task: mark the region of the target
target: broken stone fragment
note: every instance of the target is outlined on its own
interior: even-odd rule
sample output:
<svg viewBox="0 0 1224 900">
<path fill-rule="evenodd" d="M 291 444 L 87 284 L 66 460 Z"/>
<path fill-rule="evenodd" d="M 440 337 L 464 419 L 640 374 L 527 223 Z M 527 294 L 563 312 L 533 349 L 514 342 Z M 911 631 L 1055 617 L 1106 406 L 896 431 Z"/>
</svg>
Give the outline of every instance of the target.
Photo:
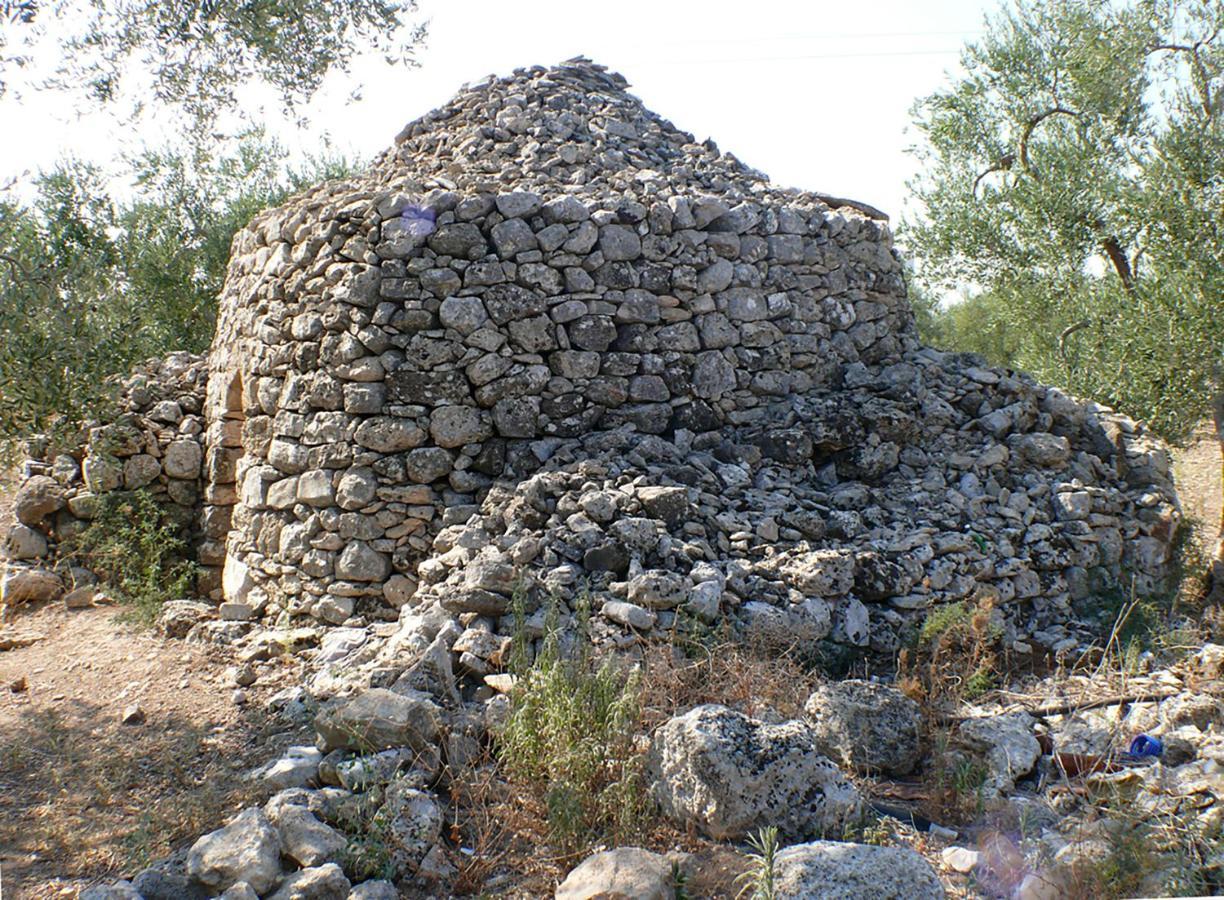
<svg viewBox="0 0 1224 900">
<path fill-rule="evenodd" d="M 774 861 L 775 896 L 780 900 L 879 900 L 883 897 L 903 897 L 907 900 L 943 900 L 946 894 L 937 874 L 921 855 L 908 848 L 820 840 L 791 846 L 778 853 Z"/>
<path fill-rule="evenodd" d="M 240 813 L 227 825 L 198 839 L 189 850 L 186 863 L 187 874 L 207 887 L 217 891 L 222 891 L 238 882 L 246 882 L 258 895 L 270 891 L 281 878 L 281 845 L 278 832 L 260 809 L 248 808 Z"/>
<path fill-rule="evenodd" d="M 861 680 L 849 680 L 820 686 L 807 700 L 804 710 L 818 748 L 836 762 L 865 774 L 883 774 L 903 775 L 909 773 L 919 760 L 922 716 L 919 705 L 894 688 Z"/>
<path fill-rule="evenodd" d="M 675 881 L 672 863 L 664 856 L 637 847 L 623 847 L 593 854 L 572 870 L 556 890 L 555 900 L 672 900 L 675 896 Z"/>
<path fill-rule="evenodd" d="M 320 750 L 325 753 L 338 749 L 351 749 L 366 752 L 406 746 L 419 750 L 437 742 L 440 710 L 426 695 L 416 692 L 402 695 L 380 687 L 366 691 L 349 700 L 320 711 L 315 720 Z"/>
</svg>

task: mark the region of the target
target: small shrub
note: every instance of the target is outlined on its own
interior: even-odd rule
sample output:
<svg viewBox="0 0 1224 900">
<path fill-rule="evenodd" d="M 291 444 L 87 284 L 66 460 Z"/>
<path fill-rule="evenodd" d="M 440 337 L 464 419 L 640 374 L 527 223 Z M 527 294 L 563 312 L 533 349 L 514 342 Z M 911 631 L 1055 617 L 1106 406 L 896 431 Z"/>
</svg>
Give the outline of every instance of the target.
<svg viewBox="0 0 1224 900">
<path fill-rule="evenodd" d="M 774 825 L 761 829 L 747 840 L 752 852 L 748 854 L 750 863 L 749 868 L 737 878 L 740 888 L 736 900 L 774 900 L 776 893 L 776 857 L 779 850 L 778 831 Z"/>
<path fill-rule="evenodd" d="M 898 679 L 900 688 L 927 708 L 931 714 L 940 702 L 958 703 L 962 699 L 976 699 L 995 687 L 998 664 L 996 652 L 1002 633 L 995 619 L 995 601 L 993 595 L 983 592 L 973 602 L 959 601 L 932 608 L 911 647 L 902 650 L 899 658 Z"/>
<path fill-rule="evenodd" d="M 166 600 L 183 598 L 189 591 L 196 568 L 186 558 L 188 549 L 176 525 L 147 490 L 111 492 L 99 495 L 94 517 L 83 531 L 67 543 L 68 556 L 83 564 L 101 577 L 109 586 L 119 601 L 130 607 L 132 618 L 147 624 L 154 620 Z"/>
<path fill-rule="evenodd" d="M 550 629 L 534 662 L 519 674 L 518 684 L 512 695 L 512 710 L 498 745 L 498 758 L 510 777 L 525 784 L 538 801 L 544 804 L 551 839 L 566 853 L 580 852 L 598 841 L 629 838 L 640 830 L 645 804 L 642 777 L 642 756 L 633 743 L 640 716 L 638 674 L 624 672 L 609 660 L 598 666 L 591 657 L 585 631 L 586 609 L 579 608 L 577 649 L 567 658 L 560 653 L 556 629 Z"/>
</svg>

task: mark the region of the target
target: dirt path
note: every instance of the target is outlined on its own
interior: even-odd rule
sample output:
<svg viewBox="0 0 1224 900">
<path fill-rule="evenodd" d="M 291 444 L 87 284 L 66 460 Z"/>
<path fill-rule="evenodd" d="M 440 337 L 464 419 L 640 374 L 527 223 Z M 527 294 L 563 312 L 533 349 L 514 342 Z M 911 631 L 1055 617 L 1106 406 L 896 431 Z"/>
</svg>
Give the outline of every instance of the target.
<svg viewBox="0 0 1224 900">
<path fill-rule="evenodd" d="M 222 823 L 251 791 L 241 775 L 296 738 L 265 717 L 263 699 L 280 679 L 270 672 L 246 692 L 247 702 L 239 706 L 225 671 L 227 660 L 216 650 L 163 639 L 121 621 L 115 608 L 69 611 L 55 604 L 17 614 L 15 631 L 42 636 L 31 645 L 0 653 L 0 866 L 5 898 L 75 897 L 82 886 L 107 878 L 129 876 Z M 135 703 L 143 710 L 143 723 L 121 724 L 125 710 Z"/>
<path fill-rule="evenodd" d="M 1218 536 L 1222 498 L 1220 448 L 1213 436 L 1209 425 L 1203 425 L 1196 431 L 1195 440 L 1186 447 L 1173 449 L 1175 479 L 1185 516 L 1194 523 L 1195 528 L 1206 540 L 1205 546 L 1210 546 Z"/>
</svg>

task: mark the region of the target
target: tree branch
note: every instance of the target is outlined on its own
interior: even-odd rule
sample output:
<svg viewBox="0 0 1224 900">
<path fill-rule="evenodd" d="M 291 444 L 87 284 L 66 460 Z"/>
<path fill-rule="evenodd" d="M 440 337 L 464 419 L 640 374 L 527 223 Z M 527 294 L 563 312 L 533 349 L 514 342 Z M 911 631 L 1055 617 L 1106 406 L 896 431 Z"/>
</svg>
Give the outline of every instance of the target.
<svg viewBox="0 0 1224 900">
<path fill-rule="evenodd" d="M 1033 117 L 1026 123 L 1019 142 L 1018 153 L 1022 165 L 1030 174 L 1034 174 L 1031 167 L 1028 156 L 1028 145 L 1033 133 L 1037 126 L 1047 119 L 1055 115 L 1065 115 L 1075 118 L 1080 118 L 1080 113 L 1062 106 L 1054 106 Z"/>
<path fill-rule="evenodd" d="M 1108 234 L 1101 241 L 1102 248 L 1112 263 L 1127 293 L 1133 293 L 1134 285 L 1134 277 L 1132 268 L 1127 256 L 1116 237 Z"/>
<path fill-rule="evenodd" d="M 977 195 L 976 192 L 981 181 L 991 173 L 1010 170 L 1015 160 L 1015 155 L 1009 153 L 1000 158 L 996 163 L 978 175 L 974 180 L 972 187 L 972 196 L 976 199 Z"/>
<path fill-rule="evenodd" d="M 1070 368 L 1071 364 L 1068 358 L 1066 350 L 1066 343 L 1069 337 L 1076 332 L 1090 326 L 1091 321 L 1086 319 L 1071 325 L 1061 331 L 1058 340 L 1058 346 L 1060 355 L 1065 365 Z"/>
</svg>

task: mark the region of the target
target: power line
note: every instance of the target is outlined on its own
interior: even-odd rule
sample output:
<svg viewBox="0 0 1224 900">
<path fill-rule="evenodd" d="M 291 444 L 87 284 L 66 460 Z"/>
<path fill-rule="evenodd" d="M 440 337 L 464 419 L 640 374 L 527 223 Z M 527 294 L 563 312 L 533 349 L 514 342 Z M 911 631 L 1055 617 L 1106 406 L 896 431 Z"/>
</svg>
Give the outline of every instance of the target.
<svg viewBox="0 0 1224 900">
<path fill-rule="evenodd" d="M 979 36 L 984 33 L 979 30 L 945 30 L 937 31 L 857 32 L 830 32 L 807 34 L 766 35 L 730 38 L 700 38 L 671 40 L 667 43 L 680 45 L 693 44 L 729 44 L 758 43 L 774 40 L 822 40 L 826 39 L 887 38 L 935 36 L 961 36 L 968 37 Z"/>
<path fill-rule="evenodd" d="M 651 65 L 674 66 L 681 65 L 796 61 L 813 60 L 894 57 L 953 55 L 961 53 L 961 48 L 944 50 L 892 51 L 812 54 L 787 56 L 745 57 L 734 58 L 662 60 L 655 59 L 638 61 L 637 65 Z"/>
</svg>

